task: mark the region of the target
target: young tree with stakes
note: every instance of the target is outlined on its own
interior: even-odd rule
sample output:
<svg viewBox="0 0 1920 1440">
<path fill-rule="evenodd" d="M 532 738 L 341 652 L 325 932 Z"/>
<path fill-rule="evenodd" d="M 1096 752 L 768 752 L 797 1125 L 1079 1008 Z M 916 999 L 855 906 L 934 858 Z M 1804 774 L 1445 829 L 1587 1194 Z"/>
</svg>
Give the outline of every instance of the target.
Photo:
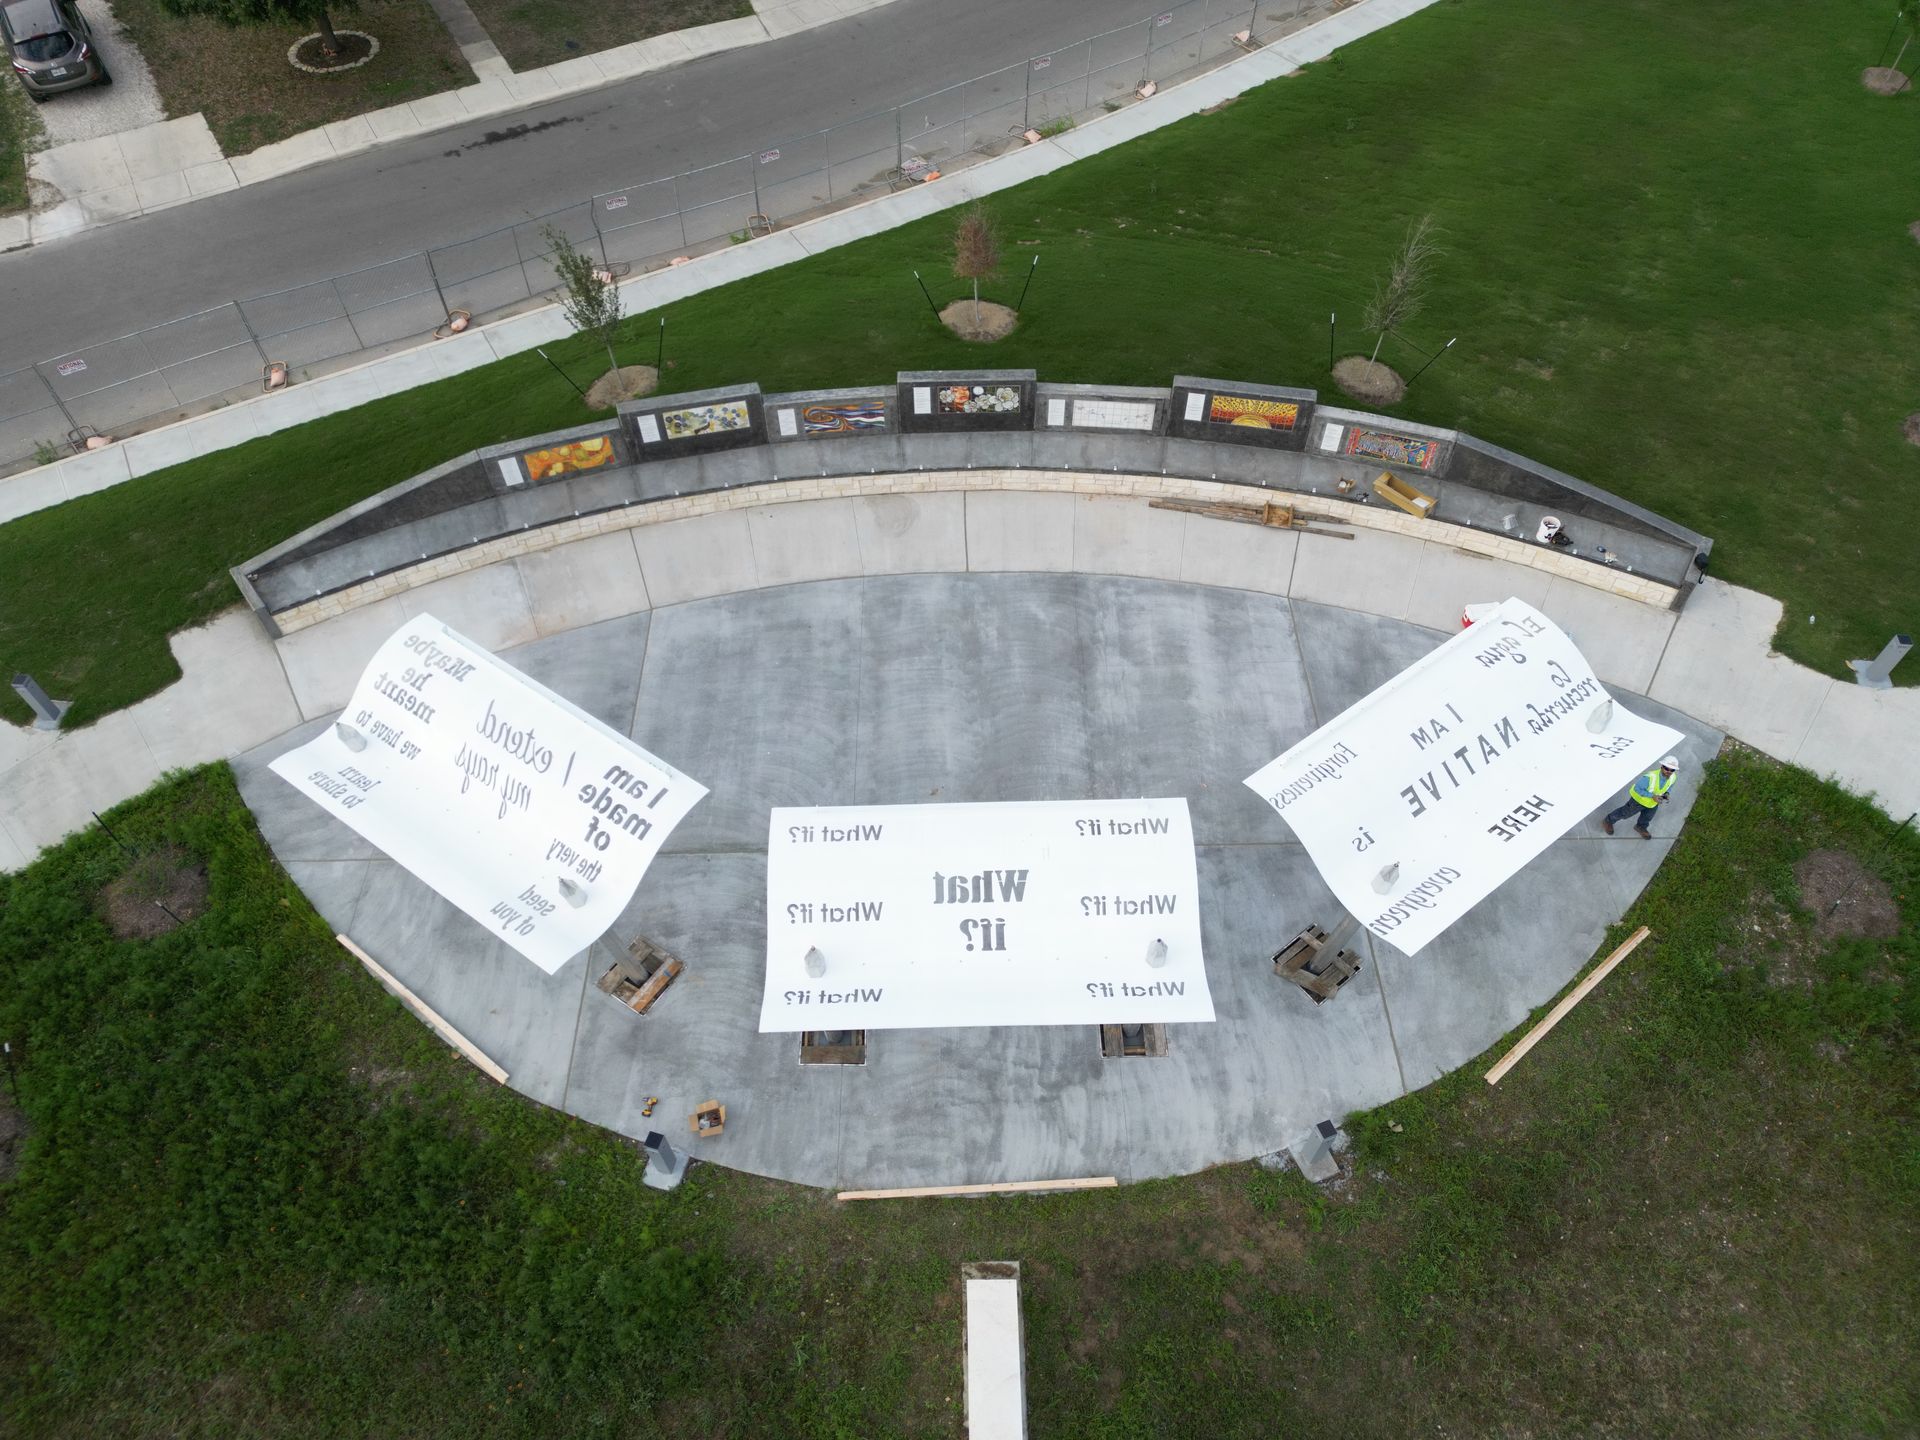
<svg viewBox="0 0 1920 1440">
<path fill-rule="evenodd" d="M 209 18 L 229 28 L 262 24 L 313 24 L 320 33 L 323 53 L 331 58 L 339 53 L 339 43 L 332 24 L 330 9 L 339 9 L 348 14 L 359 10 L 358 0 L 159 0 L 163 9 L 176 16 Z"/>
<path fill-rule="evenodd" d="M 976 330 L 980 326 L 979 305 L 980 280 L 994 276 L 1001 262 L 998 236 L 991 215 L 977 200 L 963 212 L 955 228 L 953 271 L 956 277 L 973 282 L 973 317 Z"/>
<path fill-rule="evenodd" d="M 554 226 L 548 224 L 540 232 L 551 248 L 551 261 L 563 287 L 561 302 L 564 315 L 577 332 L 596 337 L 606 350 L 611 370 L 617 373 L 620 367 L 613 349 L 613 340 L 623 317 L 621 296 L 618 287 L 610 278 L 604 280 L 598 265 Z"/>
<path fill-rule="evenodd" d="M 1436 241 L 1440 231 L 1429 213 L 1415 222 L 1384 280 L 1376 285 L 1375 294 L 1363 313 L 1363 326 L 1376 331 L 1376 342 L 1368 363 L 1368 380 L 1372 380 L 1379 352 L 1386 334 L 1401 329 L 1419 313 L 1424 302 L 1429 266 L 1432 260 L 1444 252 Z"/>
<path fill-rule="evenodd" d="M 1892 68 L 1898 70 L 1909 46 L 1915 37 L 1920 35 L 1920 0 L 1898 0 L 1893 32 L 1889 37 L 1887 45 L 1891 44 L 1893 38 L 1904 31 L 1905 35 L 1898 53 L 1895 57 Z M 1886 48 L 1883 44 L 1882 59 Z"/>
</svg>

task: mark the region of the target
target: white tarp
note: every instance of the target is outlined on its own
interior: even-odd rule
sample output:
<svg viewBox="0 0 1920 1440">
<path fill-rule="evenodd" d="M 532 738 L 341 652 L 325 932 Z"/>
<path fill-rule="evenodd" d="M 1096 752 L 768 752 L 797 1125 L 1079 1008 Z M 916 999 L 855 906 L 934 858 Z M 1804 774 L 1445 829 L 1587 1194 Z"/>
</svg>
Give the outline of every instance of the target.
<svg viewBox="0 0 1920 1440">
<path fill-rule="evenodd" d="M 770 821 L 767 876 L 767 965 L 760 1031 L 1211 1021 L 1214 1017 L 1201 950 L 1197 880 L 1190 820 L 1185 799 L 773 809 Z M 818 950 L 819 975 L 808 973 L 808 951 Z"/>
<path fill-rule="evenodd" d="M 1511 599 L 1258 771 L 1244 782 L 1288 820 L 1336 896 L 1370 931 L 1409 955 L 1416 953 L 1575 824 L 1680 743 L 1679 732 L 1635 716 L 1611 698 L 1567 635 L 1523 601 Z"/>
<path fill-rule="evenodd" d="M 704 787 L 426 614 L 408 621 L 376 650 L 339 722 L 273 762 L 271 769 L 550 975 L 602 935 L 624 909 L 668 834 L 707 792 Z"/>
</svg>

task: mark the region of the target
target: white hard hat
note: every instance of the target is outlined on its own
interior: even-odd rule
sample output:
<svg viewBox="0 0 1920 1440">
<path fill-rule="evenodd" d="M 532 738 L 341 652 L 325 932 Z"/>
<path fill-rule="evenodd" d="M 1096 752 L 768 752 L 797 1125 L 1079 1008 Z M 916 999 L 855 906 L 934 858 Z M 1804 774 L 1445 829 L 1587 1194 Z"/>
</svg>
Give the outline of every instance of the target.
<svg viewBox="0 0 1920 1440">
<path fill-rule="evenodd" d="M 1660 768 L 1671 771 L 1677 771 L 1679 767 L 1679 763 L 1677 759 L 1674 755 L 1668 754 L 1660 763 Z"/>
</svg>

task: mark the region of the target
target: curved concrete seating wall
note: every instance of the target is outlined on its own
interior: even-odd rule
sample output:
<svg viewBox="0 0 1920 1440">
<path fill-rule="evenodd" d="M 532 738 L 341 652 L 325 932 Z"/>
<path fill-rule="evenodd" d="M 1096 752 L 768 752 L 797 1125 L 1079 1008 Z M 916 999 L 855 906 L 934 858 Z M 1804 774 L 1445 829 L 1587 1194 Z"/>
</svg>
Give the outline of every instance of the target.
<svg viewBox="0 0 1920 1440">
<path fill-rule="evenodd" d="M 1673 588 L 1578 562 L 1543 547 L 1328 499 L 1353 521 L 1352 539 L 1254 526 L 1150 507 L 1142 497 L 1246 498 L 1237 487 L 1159 477 L 1011 471 L 974 471 L 801 480 L 680 497 L 571 520 L 481 543 L 283 612 L 278 651 L 301 712 L 312 719 L 344 706 L 372 648 L 406 617 L 426 610 L 495 650 L 629 613 L 739 591 L 851 577 L 958 571 L 1079 572 L 1175 580 L 1293 597 L 1448 629 L 1458 626 L 1463 605 L 1520 595 L 1573 633 L 1605 681 L 1641 693 L 1649 686 L 1677 616 L 1664 605 Z M 1612 579 L 1617 590 L 1596 589 L 1581 571 Z"/>
<path fill-rule="evenodd" d="M 380 493 L 234 568 L 235 580 L 271 633 L 287 633 L 426 581 L 612 528 L 651 525 L 749 504 L 894 492 L 896 479 L 948 475 L 939 487 L 1123 493 L 1148 498 L 1301 503 L 1359 527 L 1402 533 L 1513 561 L 1648 604 L 1677 606 L 1696 582 L 1695 562 L 1712 540 L 1605 491 L 1461 433 L 1300 402 L 1309 419 L 1277 446 L 1170 434 L 1011 429 L 950 433 L 886 433 L 800 440 L 772 435 L 761 416 L 778 410 L 790 423 L 797 401 L 737 386 L 756 419 L 739 434 L 668 439 L 680 452 L 633 461 L 646 444 L 630 435 L 635 417 L 512 442 L 462 457 Z M 1390 425 L 1421 443 L 1432 469 L 1334 453 L 1343 430 Z M 613 444 L 617 460 L 534 482 L 515 457 L 592 436 Z M 1373 492 L 1376 475 L 1419 492 L 1426 512 L 1408 514 Z M 1551 549 L 1533 543 L 1536 526 L 1549 513 L 1563 518 L 1574 545 Z M 1128 390 L 1129 403 L 1163 414 L 1183 389 L 1169 390 Z M 659 408 L 734 395 L 719 391 L 651 400 Z M 1039 386 L 1056 413 L 1067 413 L 1052 393 L 1096 388 Z"/>
</svg>

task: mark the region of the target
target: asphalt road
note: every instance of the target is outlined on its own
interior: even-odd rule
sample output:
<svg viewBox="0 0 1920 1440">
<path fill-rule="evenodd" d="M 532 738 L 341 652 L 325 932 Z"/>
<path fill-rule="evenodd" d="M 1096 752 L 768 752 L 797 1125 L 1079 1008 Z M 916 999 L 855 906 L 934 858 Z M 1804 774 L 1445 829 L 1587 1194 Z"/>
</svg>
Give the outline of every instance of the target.
<svg viewBox="0 0 1920 1440">
<path fill-rule="evenodd" d="M 0 373 L 233 298 L 268 293 L 481 233 L 624 184 L 716 162 L 886 108 L 1150 14 L 1146 0 L 899 0 L 886 7 L 822 29 L 719 55 L 555 103 L 429 135 L 0 258 L 6 324 L 0 327 Z"/>
</svg>

